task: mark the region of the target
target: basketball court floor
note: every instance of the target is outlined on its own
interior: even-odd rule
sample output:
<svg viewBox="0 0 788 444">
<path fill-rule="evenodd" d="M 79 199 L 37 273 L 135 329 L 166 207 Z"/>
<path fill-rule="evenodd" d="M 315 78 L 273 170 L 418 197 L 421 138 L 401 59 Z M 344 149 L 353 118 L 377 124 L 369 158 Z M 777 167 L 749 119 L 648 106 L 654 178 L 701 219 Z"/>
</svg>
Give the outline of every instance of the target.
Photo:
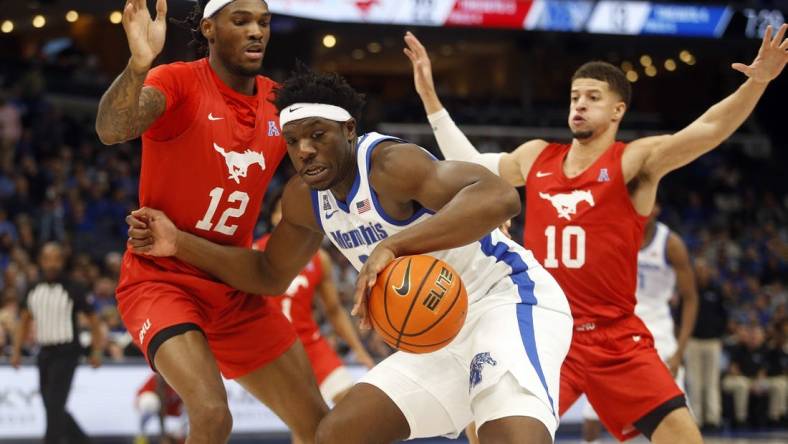
<svg viewBox="0 0 788 444">
<path fill-rule="evenodd" d="M 766 432 L 741 432 L 734 434 L 726 434 L 704 435 L 705 444 L 788 444 L 788 429 Z M 290 444 L 289 437 L 284 435 L 273 436 L 269 435 L 250 435 L 242 437 L 235 437 L 230 440 L 230 444 Z M 455 440 L 441 438 L 435 439 L 422 439 L 407 442 L 415 444 L 466 444 L 467 440 L 462 437 Z M 115 438 L 93 438 L 92 443 L 97 444 L 131 444 L 135 441 L 130 437 L 117 437 Z M 577 433 L 559 433 L 556 440 L 556 444 L 582 444 L 580 437 Z M 0 439 L 1 444 L 29 444 L 41 442 L 37 440 L 6 440 Z M 601 439 L 600 444 L 617 443 L 612 437 L 607 436 Z M 649 442 L 641 437 L 627 442 L 634 444 L 645 444 Z M 151 442 L 151 444 L 158 442 L 155 438 Z"/>
</svg>

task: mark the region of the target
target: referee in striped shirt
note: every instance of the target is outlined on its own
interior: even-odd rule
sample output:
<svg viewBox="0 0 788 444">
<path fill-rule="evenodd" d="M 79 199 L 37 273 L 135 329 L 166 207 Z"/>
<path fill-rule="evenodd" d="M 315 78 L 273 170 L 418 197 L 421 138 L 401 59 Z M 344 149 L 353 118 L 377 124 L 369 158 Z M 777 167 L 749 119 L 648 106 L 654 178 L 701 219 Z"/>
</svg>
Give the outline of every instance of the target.
<svg viewBox="0 0 788 444">
<path fill-rule="evenodd" d="M 56 243 L 47 243 L 41 249 L 39 260 L 43 280 L 33 287 L 22 301 L 19 322 L 15 333 L 11 364 L 16 368 L 20 367 L 22 343 L 29 333 L 31 322 L 35 321 L 37 338 L 40 348 L 38 359 L 40 390 L 46 412 L 46 433 L 44 442 L 48 444 L 61 443 L 89 443 L 89 439 L 65 408 L 72 381 L 80 356 L 77 326 L 77 312 L 83 312 L 87 317 L 91 325 L 92 351 L 89 362 L 96 369 L 101 363 L 101 346 L 103 339 L 99 321 L 87 299 L 86 290 L 68 280 L 64 272 L 64 255 L 62 247 Z"/>
</svg>

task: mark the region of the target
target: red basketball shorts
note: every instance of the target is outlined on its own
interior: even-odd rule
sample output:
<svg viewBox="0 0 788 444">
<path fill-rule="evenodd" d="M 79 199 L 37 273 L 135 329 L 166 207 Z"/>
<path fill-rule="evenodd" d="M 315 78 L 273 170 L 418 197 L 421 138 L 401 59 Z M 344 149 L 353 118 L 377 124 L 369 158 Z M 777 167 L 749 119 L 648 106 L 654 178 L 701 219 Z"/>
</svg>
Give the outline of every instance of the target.
<svg viewBox="0 0 788 444">
<path fill-rule="evenodd" d="M 305 350 L 316 378 L 318 385 L 322 384 L 329 375 L 344 364 L 327 341 L 322 337 L 316 341 L 304 345 Z"/>
<path fill-rule="evenodd" d="M 575 328 L 571 346 L 562 366 L 560 390 L 560 414 L 563 414 L 584 392 L 607 430 L 617 439 L 622 441 L 638 435 L 634 423 L 664 403 L 683 394 L 655 349 L 652 336 L 641 320 L 635 314 L 602 324 L 586 324 Z"/>
<path fill-rule="evenodd" d="M 297 338 L 294 329 L 278 308 L 274 306 L 264 297 L 233 290 L 225 285 L 193 276 L 179 275 L 175 284 L 158 281 L 145 281 L 119 287 L 117 294 L 118 307 L 123 321 L 137 346 L 142 350 L 152 367 L 149 354 L 151 342 L 156 343 L 157 333 L 183 325 L 194 325 L 204 333 L 222 374 L 227 378 L 238 378 L 274 360 L 288 350 Z"/>
</svg>

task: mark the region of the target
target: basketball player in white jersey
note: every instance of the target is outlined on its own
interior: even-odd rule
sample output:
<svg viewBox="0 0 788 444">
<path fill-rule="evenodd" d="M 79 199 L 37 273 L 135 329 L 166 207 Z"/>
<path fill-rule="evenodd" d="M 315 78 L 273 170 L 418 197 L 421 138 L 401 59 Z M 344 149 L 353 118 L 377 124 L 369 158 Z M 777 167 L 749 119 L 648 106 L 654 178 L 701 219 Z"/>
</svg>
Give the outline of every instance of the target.
<svg viewBox="0 0 788 444">
<path fill-rule="evenodd" d="M 685 392 L 684 369 L 681 364 L 686 346 L 694 327 L 698 308 L 698 296 L 695 278 L 687 248 L 681 237 L 664 224 L 656 220 L 661 210 L 658 202 L 648 219 L 644 232 L 643 242 L 638 254 L 638 274 L 636 295 L 637 301 L 635 312 L 644 322 L 654 338 L 655 348 L 674 376 L 679 387 Z M 587 443 L 593 443 L 597 441 L 601 433 L 602 426 L 596 413 L 586 399 L 583 411 L 583 440 Z M 681 325 L 677 333 L 669 305 L 675 291 L 678 295 L 682 306 Z"/>
<path fill-rule="evenodd" d="M 237 288 L 256 294 L 280 294 L 317 250 L 325 234 L 359 271 L 355 312 L 365 320 L 365 292 L 373 286 L 378 273 L 397 256 L 429 254 L 450 264 L 462 279 L 468 292 L 469 306 L 466 321 L 458 336 L 444 348 L 426 355 L 397 352 L 372 369 L 335 408 L 317 430 L 318 443 L 387 443 L 407 439 L 444 435 L 455 437 L 474 420 L 482 442 L 551 444 L 558 422 L 558 393 L 560 368 L 572 337 L 572 318 L 562 290 L 530 253 L 495 228 L 520 211 L 517 193 L 504 181 L 480 166 L 462 162 L 439 162 L 423 149 L 393 137 L 370 132 L 357 138 L 355 122 L 364 99 L 340 77 L 302 70 L 286 81 L 276 93 L 275 101 L 291 159 L 299 174 L 287 184 L 282 200 L 283 218 L 275 228 L 264 251 L 218 245 L 180 231 L 160 211 L 144 208 L 128 217 L 131 248 L 138 254 L 176 256 Z"/>
</svg>

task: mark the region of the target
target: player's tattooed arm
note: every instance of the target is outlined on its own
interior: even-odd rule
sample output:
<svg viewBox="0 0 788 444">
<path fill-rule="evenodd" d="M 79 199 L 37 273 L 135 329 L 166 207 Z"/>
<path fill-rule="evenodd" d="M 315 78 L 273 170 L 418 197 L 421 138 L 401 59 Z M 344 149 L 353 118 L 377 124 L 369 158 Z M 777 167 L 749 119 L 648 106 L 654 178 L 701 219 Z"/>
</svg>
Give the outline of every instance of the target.
<svg viewBox="0 0 788 444">
<path fill-rule="evenodd" d="M 152 17 L 145 0 L 127 0 L 123 12 L 122 23 L 128 42 L 131 55 L 126 69 L 118 76 L 100 101 L 96 124 L 96 131 L 102 143 L 109 145 L 133 139 L 140 136 L 165 110 L 165 96 L 160 92 L 150 87 L 143 87 L 143 82 L 154 60 L 163 48 L 166 32 L 167 0 L 156 0 L 156 17 Z"/>
<path fill-rule="evenodd" d="M 109 145 L 119 143 L 139 137 L 166 109 L 166 100 L 163 93 L 152 87 L 142 87 L 148 70 L 140 71 L 133 69 L 130 64 L 116 79 L 102 97 L 99 106 L 96 122 L 96 131 L 102 143 Z"/>
</svg>

